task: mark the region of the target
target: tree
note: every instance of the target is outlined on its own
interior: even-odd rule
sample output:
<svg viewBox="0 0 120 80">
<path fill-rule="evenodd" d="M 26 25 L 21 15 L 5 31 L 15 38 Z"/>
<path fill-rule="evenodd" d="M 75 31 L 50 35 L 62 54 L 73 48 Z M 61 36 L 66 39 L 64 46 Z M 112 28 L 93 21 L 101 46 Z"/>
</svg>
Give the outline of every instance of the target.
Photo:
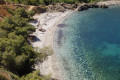
<svg viewBox="0 0 120 80">
<path fill-rule="evenodd" d="M 37 52 L 33 50 L 32 46 L 27 43 L 27 36 L 34 31 L 35 31 L 35 28 L 28 23 L 28 14 L 25 10 L 20 8 L 21 9 L 15 10 L 14 14 L 15 12 L 14 16 L 5 18 L 0 24 L 0 34 L 1 32 L 0 37 L 0 66 L 1 66 L 14 73 L 17 74 L 21 75 L 29 73 L 32 69 L 31 66 L 33 66 L 35 62 Z"/>
<path fill-rule="evenodd" d="M 31 0 L 31 4 L 34 5 L 39 5 L 39 0 Z"/>
<path fill-rule="evenodd" d="M 28 18 L 28 15 L 24 8 L 17 8 L 19 9 L 15 10 L 15 14 L 20 16 L 24 18 Z"/>
<path fill-rule="evenodd" d="M 22 77 L 21 79 L 20 77 L 20 80 L 54 80 L 56 79 L 51 79 L 50 76 L 51 75 L 45 76 L 41 76 L 39 71 L 38 70 L 36 71 L 31 72 L 33 73 L 27 74 L 27 75 Z"/>
<path fill-rule="evenodd" d="M 29 35 L 30 34 L 34 32 L 35 30 L 35 28 L 28 23 L 29 19 L 30 16 L 34 14 L 27 12 L 23 9 L 20 8 L 14 11 L 14 15 L 10 17 L 5 18 L 0 24 L 0 34 L 1 32 L 0 37 L 0 67 L 2 67 L 6 69 L 11 72 L 20 76 L 25 75 L 31 72 L 33 69 L 34 64 L 37 63 L 37 59 L 39 61 L 43 61 L 48 55 L 53 53 L 51 49 L 47 48 L 40 49 L 40 52 L 36 52 L 32 47 L 32 45 L 29 45 L 27 42 L 27 38 Z"/>
</svg>

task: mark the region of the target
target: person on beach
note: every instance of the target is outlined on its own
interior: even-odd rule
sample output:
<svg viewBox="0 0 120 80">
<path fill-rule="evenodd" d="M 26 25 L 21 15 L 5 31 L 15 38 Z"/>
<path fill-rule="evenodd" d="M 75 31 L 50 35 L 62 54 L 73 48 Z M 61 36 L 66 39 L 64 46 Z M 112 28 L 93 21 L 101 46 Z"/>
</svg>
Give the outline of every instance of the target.
<svg viewBox="0 0 120 80">
<path fill-rule="evenodd" d="M 40 21 L 38 21 L 37 29 L 38 27 L 41 32 L 43 30 L 41 24 L 40 26 Z"/>
<path fill-rule="evenodd" d="M 38 21 L 38 23 L 37 27 L 41 26 L 40 25 L 40 21 Z"/>
</svg>

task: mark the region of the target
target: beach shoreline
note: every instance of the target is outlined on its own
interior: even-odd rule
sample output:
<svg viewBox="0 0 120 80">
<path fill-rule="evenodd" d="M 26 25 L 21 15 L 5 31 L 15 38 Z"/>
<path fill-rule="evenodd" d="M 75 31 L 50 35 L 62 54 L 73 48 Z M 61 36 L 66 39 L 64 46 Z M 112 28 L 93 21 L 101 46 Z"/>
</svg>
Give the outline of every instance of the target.
<svg viewBox="0 0 120 80">
<path fill-rule="evenodd" d="M 55 53 L 50 56 L 48 56 L 48 59 L 42 63 L 42 65 L 40 69 L 43 68 L 43 69 L 39 71 L 42 72 L 43 75 L 47 75 L 50 74 L 52 78 L 54 78 L 60 80 L 64 80 L 64 78 L 61 73 L 62 73 L 61 70 L 62 72 L 59 62 L 60 62 L 56 55 L 58 54 L 54 52 Z M 60 18 L 57 19 L 55 23 L 52 27 L 48 29 L 48 33 L 47 31 L 46 34 L 44 35 L 46 35 L 45 39 L 44 43 L 45 41 L 44 46 L 46 46 L 50 47 L 54 50 L 52 51 L 56 51 L 53 49 L 55 49 L 53 44 L 54 42 L 54 38 L 56 30 L 58 25 L 62 23 L 62 21 L 68 17 L 72 12 L 75 12 L 71 10 L 67 11 L 62 13 Z M 47 71 L 49 72 L 45 72 L 45 70 Z"/>
<path fill-rule="evenodd" d="M 48 12 L 40 14 L 34 15 L 33 18 L 38 20 L 39 22 L 40 20 L 40 23 L 43 29 L 47 30 L 44 32 L 39 31 L 39 28 L 35 26 L 37 26 L 38 23 L 29 23 L 36 27 L 36 30 L 37 31 L 32 34 L 35 35 L 38 39 L 38 40 L 32 43 L 33 47 L 43 48 L 44 47 L 49 47 L 53 48 L 53 52 L 54 50 L 53 44 L 54 40 L 53 41 L 55 33 L 55 32 L 57 28 L 58 23 L 59 24 L 73 12 L 75 11 L 73 10 L 67 10 L 69 11 L 61 12 L 51 12 L 53 13 Z M 44 63 L 40 63 L 34 67 L 36 68 L 34 69 L 40 69 L 40 73 L 43 75 L 51 75 L 51 77 L 59 80 L 64 80 L 63 75 L 62 77 L 61 70 L 59 65 L 59 61 L 57 57 L 56 56 L 57 53 L 52 54 L 50 57 L 49 55 L 47 59 L 42 62 Z M 101 5 L 102 4 L 108 5 L 106 6 L 116 5 L 120 4 L 120 1 L 102 1 L 97 3 Z"/>
<path fill-rule="evenodd" d="M 38 22 L 36 23 L 29 23 L 31 24 L 37 28 L 36 29 L 36 33 L 35 31 L 32 35 L 35 35 L 36 36 L 38 40 L 32 43 L 32 44 L 34 48 L 36 47 L 41 48 L 45 47 L 49 47 L 53 49 L 54 49 L 53 46 L 53 41 L 55 40 L 53 40 L 55 32 L 57 28 L 58 23 L 59 24 L 73 12 L 75 11 L 72 10 L 67 10 L 69 11 L 61 12 L 55 12 L 51 13 L 47 12 L 39 15 L 38 14 L 34 16 L 33 17 L 33 18 L 38 20 L 39 21 L 40 21 L 40 23 L 43 29 L 47 30 L 44 32 L 39 31 L 39 27 L 38 29 L 36 26 L 37 26 Z M 59 80 L 64 80 L 61 75 L 61 71 L 59 65 L 59 61 L 56 57 L 56 54 L 55 53 L 49 56 L 48 57 L 47 59 L 42 62 L 44 63 L 40 63 L 34 67 L 36 68 L 34 69 L 40 69 L 40 73 L 43 75 L 51 75 L 51 77 Z"/>
</svg>

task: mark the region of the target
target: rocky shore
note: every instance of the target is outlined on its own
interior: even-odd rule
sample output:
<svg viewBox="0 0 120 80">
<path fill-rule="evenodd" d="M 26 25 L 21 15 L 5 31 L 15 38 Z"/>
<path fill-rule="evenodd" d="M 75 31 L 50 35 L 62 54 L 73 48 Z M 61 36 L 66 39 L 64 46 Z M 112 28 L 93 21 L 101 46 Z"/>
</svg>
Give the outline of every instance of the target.
<svg viewBox="0 0 120 80">
<path fill-rule="evenodd" d="M 63 12 L 67 10 L 75 10 L 75 9 L 79 11 L 88 10 L 86 9 L 93 8 L 108 8 L 108 6 L 104 4 L 92 3 L 83 3 L 73 4 L 59 3 L 54 3 L 52 4 L 47 6 L 47 11 L 50 12 Z"/>
<path fill-rule="evenodd" d="M 90 4 L 86 3 L 79 5 L 77 10 L 80 11 L 86 10 L 90 8 L 108 8 L 108 6 L 104 4 L 91 3 Z"/>
<path fill-rule="evenodd" d="M 42 5 L 38 6 L 34 6 L 32 9 L 34 12 L 38 14 L 46 12 L 64 12 L 68 10 L 75 10 L 79 11 L 88 10 L 90 8 L 100 8 L 104 9 L 105 8 L 109 8 L 109 6 L 112 6 L 120 4 L 120 1 L 101 1 L 101 2 L 87 3 L 78 3 L 74 4 L 60 3 L 53 3 L 49 5 L 45 6 Z"/>
<path fill-rule="evenodd" d="M 99 3 L 101 4 L 95 3 L 80 3 L 74 4 L 60 3 L 53 3 L 47 6 L 41 6 L 43 5 L 38 6 L 34 6 L 34 8 L 32 5 L 32 9 L 30 10 L 32 10 L 36 13 L 38 14 L 46 12 L 64 12 L 68 10 L 76 10 L 81 11 L 86 10 L 90 8 L 108 8 L 108 5 L 104 4 Z"/>
</svg>

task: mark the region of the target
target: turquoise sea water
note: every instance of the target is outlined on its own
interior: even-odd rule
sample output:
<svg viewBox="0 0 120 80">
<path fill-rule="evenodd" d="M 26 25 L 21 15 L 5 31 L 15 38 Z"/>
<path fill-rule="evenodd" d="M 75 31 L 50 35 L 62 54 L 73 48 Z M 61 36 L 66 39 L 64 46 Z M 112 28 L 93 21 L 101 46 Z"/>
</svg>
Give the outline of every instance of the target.
<svg viewBox="0 0 120 80">
<path fill-rule="evenodd" d="M 64 76 L 65 80 L 120 80 L 120 7 L 116 6 L 117 7 L 112 7 L 108 9 L 90 9 L 86 11 L 79 12 L 75 12 L 73 13 L 66 19 L 60 24 L 59 23 L 58 28 L 56 31 L 56 33 L 54 39 L 54 45 L 55 53 L 60 60 L 61 61 L 60 64 L 62 68 L 62 75 Z"/>
</svg>

